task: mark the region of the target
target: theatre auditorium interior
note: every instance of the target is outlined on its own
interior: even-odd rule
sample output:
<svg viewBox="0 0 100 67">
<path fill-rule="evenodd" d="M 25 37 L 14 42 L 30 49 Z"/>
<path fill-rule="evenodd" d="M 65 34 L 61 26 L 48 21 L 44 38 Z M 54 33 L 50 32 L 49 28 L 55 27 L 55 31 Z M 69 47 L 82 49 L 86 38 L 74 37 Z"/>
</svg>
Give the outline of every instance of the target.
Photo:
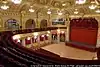
<svg viewBox="0 0 100 67">
<path fill-rule="evenodd" d="M 74 64 L 100 64 L 100 27 L 99 29 L 100 23 L 100 0 L 0 0 L 0 67 L 32 67 L 32 65 L 55 65 Z"/>
</svg>

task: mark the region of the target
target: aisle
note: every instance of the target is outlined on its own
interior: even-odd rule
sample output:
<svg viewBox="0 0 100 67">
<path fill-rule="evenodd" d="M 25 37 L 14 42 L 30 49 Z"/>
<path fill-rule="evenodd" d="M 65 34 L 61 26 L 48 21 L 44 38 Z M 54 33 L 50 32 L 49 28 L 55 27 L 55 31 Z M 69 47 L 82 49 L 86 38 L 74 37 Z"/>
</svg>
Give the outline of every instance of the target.
<svg viewBox="0 0 100 67">
<path fill-rule="evenodd" d="M 44 47 L 40 47 L 43 49 L 49 51 L 58 55 L 61 57 L 69 58 L 81 60 L 92 60 L 92 58 L 96 56 L 96 52 L 91 52 L 79 49 L 68 46 L 67 46 L 63 44 L 52 44 Z"/>
</svg>

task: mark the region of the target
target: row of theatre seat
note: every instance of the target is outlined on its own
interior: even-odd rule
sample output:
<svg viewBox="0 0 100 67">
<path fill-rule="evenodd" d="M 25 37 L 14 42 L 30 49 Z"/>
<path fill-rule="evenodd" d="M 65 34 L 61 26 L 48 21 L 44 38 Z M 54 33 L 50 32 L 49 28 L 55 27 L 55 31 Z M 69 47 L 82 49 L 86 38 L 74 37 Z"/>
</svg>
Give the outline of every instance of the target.
<svg viewBox="0 0 100 67">
<path fill-rule="evenodd" d="M 62 60 L 64 62 L 59 62 L 61 61 L 60 57 L 59 56 L 55 55 L 55 58 L 56 56 L 59 57 L 57 60 L 57 57 L 55 60 L 54 57 L 46 56 L 42 55 L 43 53 L 40 54 L 39 52 L 37 53 L 32 51 L 30 52 L 23 47 L 23 48 L 20 46 L 18 46 L 15 44 L 14 43 L 11 39 L 12 34 L 8 32 L 6 35 L 4 32 L 2 36 L 1 34 L 1 44 L 0 45 L 2 49 L 1 50 L 2 55 L 8 56 L 7 60 L 8 58 L 9 60 L 9 56 L 10 57 L 14 60 L 20 63 L 20 65 L 28 66 L 36 64 L 36 65 L 47 64 L 65 64 L 66 63 L 64 59 L 64 61 Z M 3 64 L 5 65 L 4 62 Z"/>
<path fill-rule="evenodd" d="M 9 56 L 12 57 L 20 62 L 26 64 L 28 64 L 29 67 L 29 65 L 38 64 L 50 64 L 57 63 L 55 62 L 51 60 L 51 61 L 47 59 L 41 57 L 41 54 L 40 56 L 32 54 L 33 55 L 29 54 L 27 53 L 29 52 L 26 52 L 18 48 L 17 49 L 17 45 L 16 47 L 12 47 L 16 44 L 12 44 L 11 46 L 11 42 L 8 38 L 8 40 L 6 39 L 2 42 L 4 43 L 3 47 L 5 44 L 6 48 L 4 48 L 8 54 L 12 54 Z M 3 51 L 2 53 L 4 53 Z M 7 38 L 7 37 L 6 36 L 6 38 Z M 10 44 L 9 45 L 9 43 L 10 43 Z M 21 60 L 18 60 L 19 59 Z M 21 61 L 22 61 L 23 62 L 21 62 Z"/>
<path fill-rule="evenodd" d="M 86 64 L 95 64 L 93 63 L 99 64 L 99 62 L 97 63 L 94 61 L 93 61 L 90 63 L 89 63 L 82 61 L 77 61 L 72 59 L 66 58 L 62 58 L 57 55 L 53 54 L 52 55 L 47 52 L 48 55 L 44 54 L 45 53 L 42 49 L 38 51 L 34 51 L 27 49 L 26 48 L 19 45 L 17 45 L 12 41 L 11 36 L 13 36 L 13 33 L 10 31 L 6 32 L 1 33 L 1 37 L 0 38 L 1 38 L 0 43 L 0 65 L 4 66 L 5 67 L 30 67 L 32 65 L 37 65 L 52 64 L 77 64 L 85 62 L 83 63 Z"/>
</svg>

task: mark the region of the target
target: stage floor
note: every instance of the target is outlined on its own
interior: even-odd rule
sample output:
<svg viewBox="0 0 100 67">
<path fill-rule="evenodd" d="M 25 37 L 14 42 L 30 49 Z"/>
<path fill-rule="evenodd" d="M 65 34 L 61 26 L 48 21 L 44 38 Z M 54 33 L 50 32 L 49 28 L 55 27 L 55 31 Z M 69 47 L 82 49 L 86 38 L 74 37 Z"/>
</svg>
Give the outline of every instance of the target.
<svg viewBox="0 0 100 67">
<path fill-rule="evenodd" d="M 62 44 L 53 44 L 42 47 L 41 48 L 45 50 L 49 51 L 60 56 L 60 57 L 69 58 L 80 60 L 92 60 L 94 56 L 95 58 L 96 56 L 96 52 L 91 52 L 79 49 L 72 47 L 64 45 L 66 44 L 60 43 Z"/>
</svg>

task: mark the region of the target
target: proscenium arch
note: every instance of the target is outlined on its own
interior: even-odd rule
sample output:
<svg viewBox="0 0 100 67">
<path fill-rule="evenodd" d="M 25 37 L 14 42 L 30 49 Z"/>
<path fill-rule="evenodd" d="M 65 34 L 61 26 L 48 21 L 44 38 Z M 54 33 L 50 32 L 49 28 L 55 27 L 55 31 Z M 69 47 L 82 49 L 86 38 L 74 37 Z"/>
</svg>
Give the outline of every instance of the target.
<svg viewBox="0 0 100 67">
<path fill-rule="evenodd" d="M 46 28 L 47 26 L 47 21 L 48 20 L 45 19 L 41 20 L 40 27 L 41 28 Z"/>
<path fill-rule="evenodd" d="M 13 18 L 9 19 L 5 22 L 5 26 L 6 30 L 19 29 L 19 25 L 17 20 L 15 19 L 11 19 Z"/>
<path fill-rule="evenodd" d="M 28 19 L 25 24 L 25 28 L 28 29 L 34 29 L 35 27 L 35 21 L 32 19 Z"/>
</svg>

